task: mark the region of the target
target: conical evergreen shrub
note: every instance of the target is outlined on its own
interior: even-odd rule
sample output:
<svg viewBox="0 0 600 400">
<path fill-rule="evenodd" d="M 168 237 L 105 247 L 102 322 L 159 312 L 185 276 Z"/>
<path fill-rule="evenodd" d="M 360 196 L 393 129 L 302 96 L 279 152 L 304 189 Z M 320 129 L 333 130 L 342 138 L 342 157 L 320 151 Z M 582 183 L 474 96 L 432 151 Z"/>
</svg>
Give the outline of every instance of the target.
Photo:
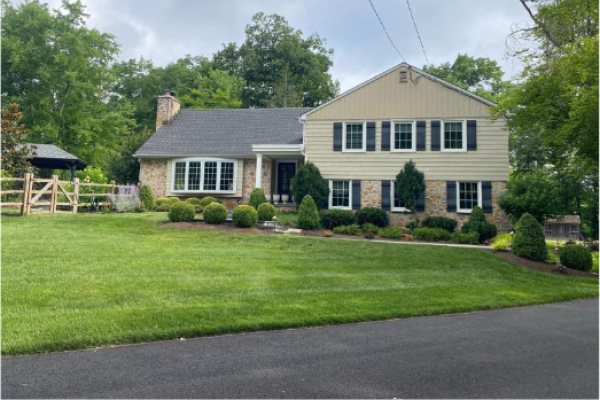
<svg viewBox="0 0 600 400">
<path fill-rule="evenodd" d="M 303 199 L 299 208 L 297 216 L 298 224 L 298 228 L 306 230 L 314 230 L 320 228 L 320 220 L 318 210 L 315 203 L 313 199 L 310 195 L 306 195 Z"/>
<path fill-rule="evenodd" d="M 536 261 L 545 261 L 547 257 L 547 248 L 544 233 L 542 227 L 532 215 L 526 212 L 520 219 L 516 226 L 512 247 L 514 254 L 524 258 Z"/>
</svg>

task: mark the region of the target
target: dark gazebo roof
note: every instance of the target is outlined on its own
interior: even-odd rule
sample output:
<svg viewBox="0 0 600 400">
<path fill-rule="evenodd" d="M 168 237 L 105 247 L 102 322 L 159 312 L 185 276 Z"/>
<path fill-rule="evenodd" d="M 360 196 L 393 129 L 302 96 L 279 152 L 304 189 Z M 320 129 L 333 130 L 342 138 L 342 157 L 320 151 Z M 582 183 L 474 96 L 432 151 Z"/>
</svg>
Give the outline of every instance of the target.
<svg viewBox="0 0 600 400">
<path fill-rule="evenodd" d="M 26 144 L 30 152 L 29 160 L 34 166 L 39 168 L 60 169 L 64 169 L 68 170 L 74 168 L 78 170 L 84 169 L 88 164 L 75 156 L 51 144 Z"/>
</svg>

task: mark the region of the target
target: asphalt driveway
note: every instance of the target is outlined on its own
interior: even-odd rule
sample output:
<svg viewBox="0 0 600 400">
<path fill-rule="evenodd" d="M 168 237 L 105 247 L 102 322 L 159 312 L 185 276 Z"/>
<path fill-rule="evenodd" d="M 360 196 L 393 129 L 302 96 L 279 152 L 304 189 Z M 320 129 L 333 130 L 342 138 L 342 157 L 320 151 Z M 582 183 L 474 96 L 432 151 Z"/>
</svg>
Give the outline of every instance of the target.
<svg viewBox="0 0 600 400">
<path fill-rule="evenodd" d="M 85 351 L 2 358 L 2 397 L 7 398 L 33 398 L 56 397 L 88 398 L 349 398 L 598 398 L 598 299 L 474 313 L 322 327 L 318 328 L 264 332 L 107 348 Z"/>
</svg>

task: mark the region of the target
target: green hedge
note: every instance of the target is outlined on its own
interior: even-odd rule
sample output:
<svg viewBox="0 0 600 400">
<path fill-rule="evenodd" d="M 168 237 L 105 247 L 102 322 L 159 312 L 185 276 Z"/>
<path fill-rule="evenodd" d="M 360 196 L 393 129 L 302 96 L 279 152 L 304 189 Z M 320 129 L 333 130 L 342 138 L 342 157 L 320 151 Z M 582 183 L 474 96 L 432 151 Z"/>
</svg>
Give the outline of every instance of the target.
<svg viewBox="0 0 600 400">
<path fill-rule="evenodd" d="M 577 269 L 581 270 L 588 271 L 592 269 L 593 263 L 592 255 L 590 251 L 586 246 L 580 245 L 566 245 L 561 249 L 560 254 L 560 260 L 561 264 L 569 268 Z"/>
<path fill-rule="evenodd" d="M 412 233 L 415 238 L 419 240 L 434 242 L 437 241 L 450 240 L 451 234 L 447 230 L 440 228 L 429 228 L 425 227 L 423 228 L 417 228 L 412 230 Z"/>
<path fill-rule="evenodd" d="M 272 204 L 266 203 L 262 203 L 264 204 L 259 205 L 257 210 L 258 218 L 259 221 L 272 221 L 276 211 L 274 206 Z"/>
<path fill-rule="evenodd" d="M 403 237 L 403 231 L 395 227 L 384 227 L 386 228 L 381 228 L 379 231 L 379 236 L 391 239 L 399 239 Z"/>
<path fill-rule="evenodd" d="M 330 230 L 336 227 L 341 226 L 352 225 L 358 223 L 357 217 L 354 212 L 346 210 L 341 210 L 333 209 L 331 210 L 327 210 L 322 212 L 321 217 L 321 221 L 324 227 Z"/>
<path fill-rule="evenodd" d="M 444 229 L 451 233 L 455 231 L 458 221 L 449 218 L 438 216 L 428 216 L 422 223 L 422 227 L 437 228 Z"/>
<path fill-rule="evenodd" d="M 221 224 L 225 222 L 227 218 L 227 209 L 224 205 L 215 202 L 209 204 L 203 208 L 203 219 L 205 223 L 212 224 Z"/>
<path fill-rule="evenodd" d="M 168 213 L 168 217 L 171 222 L 178 222 L 193 221 L 195 214 L 195 210 L 193 205 L 183 202 L 179 202 L 171 206 Z"/>
<path fill-rule="evenodd" d="M 233 210 L 232 219 L 235 226 L 244 228 L 248 228 L 253 227 L 256 225 L 258 218 L 257 212 L 253 206 L 247 205 L 239 205 Z"/>
<path fill-rule="evenodd" d="M 479 239 L 480 243 L 484 243 L 496 236 L 497 232 L 497 227 L 493 224 L 486 221 L 485 215 L 483 211 L 479 206 L 475 206 L 472 211 L 467 222 L 462 226 L 461 231 L 464 233 L 477 232 L 479 235 Z"/>
<path fill-rule="evenodd" d="M 356 214 L 358 221 L 359 225 L 363 225 L 366 223 L 370 223 L 379 227 L 386 227 L 388 224 L 388 214 L 383 210 L 379 208 L 375 207 L 366 207 L 359 210 Z"/>
<path fill-rule="evenodd" d="M 467 244 L 476 245 L 480 243 L 479 240 L 479 234 L 476 232 L 463 233 L 461 232 L 454 232 L 451 236 L 451 242 L 457 244 Z"/>
<path fill-rule="evenodd" d="M 348 235 L 359 236 L 361 232 L 360 227 L 358 224 L 353 224 L 351 225 L 334 227 L 333 232 L 337 234 Z"/>
</svg>

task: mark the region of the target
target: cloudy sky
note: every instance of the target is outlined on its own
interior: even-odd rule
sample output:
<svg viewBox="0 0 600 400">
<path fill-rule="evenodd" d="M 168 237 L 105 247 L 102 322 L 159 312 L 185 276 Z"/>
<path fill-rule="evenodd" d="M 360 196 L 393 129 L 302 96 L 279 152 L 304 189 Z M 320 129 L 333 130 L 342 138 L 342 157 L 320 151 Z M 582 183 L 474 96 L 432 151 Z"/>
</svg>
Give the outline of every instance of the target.
<svg viewBox="0 0 600 400">
<path fill-rule="evenodd" d="M 120 59 L 144 57 L 152 60 L 157 65 L 164 65 L 187 54 L 211 56 L 223 43 L 244 41 L 244 28 L 255 12 L 276 13 L 284 16 L 294 28 L 300 29 L 306 34 L 317 33 L 326 40 L 327 46 L 335 50 L 332 76 L 340 81 L 342 90 L 346 90 L 400 62 L 400 58 L 390 45 L 367 0 L 121 0 L 83 0 L 90 17 L 88 24 L 102 31 L 114 34 L 121 45 Z M 411 4 L 430 62 L 436 64 L 453 60 L 458 53 L 467 53 L 472 56 L 493 58 L 500 63 L 509 77 L 520 71 L 520 63 L 506 57 L 506 38 L 514 25 L 525 25 L 529 20 L 518 0 L 411 0 Z M 395 43 L 408 62 L 420 68 L 426 63 L 416 35 L 405 0 L 372 0 Z M 61 0 L 49 0 L 53 9 L 59 6 Z"/>
</svg>

